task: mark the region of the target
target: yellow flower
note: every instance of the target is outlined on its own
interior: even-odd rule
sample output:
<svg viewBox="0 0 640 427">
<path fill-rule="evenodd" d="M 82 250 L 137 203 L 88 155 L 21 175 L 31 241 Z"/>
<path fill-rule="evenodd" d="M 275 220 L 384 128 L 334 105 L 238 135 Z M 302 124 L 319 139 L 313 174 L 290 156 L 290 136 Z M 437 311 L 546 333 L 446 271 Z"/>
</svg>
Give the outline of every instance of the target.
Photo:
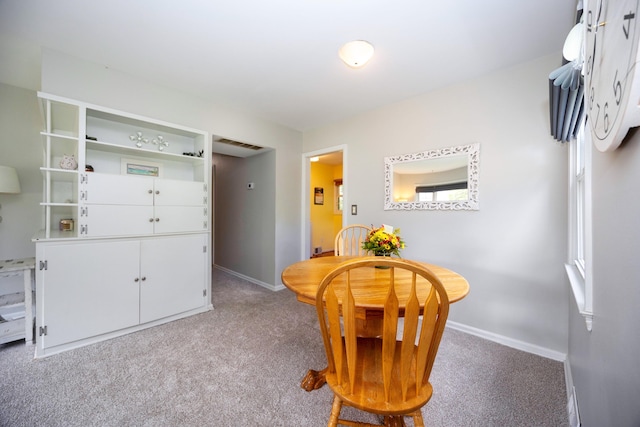
<svg viewBox="0 0 640 427">
<path fill-rule="evenodd" d="M 369 252 L 376 254 L 381 253 L 387 254 L 392 253 L 399 256 L 399 250 L 405 248 L 405 244 L 399 235 L 400 229 L 394 229 L 393 233 L 385 231 L 388 227 L 383 226 L 378 228 L 374 228 L 368 235 L 366 239 L 362 244 L 362 248 Z"/>
</svg>

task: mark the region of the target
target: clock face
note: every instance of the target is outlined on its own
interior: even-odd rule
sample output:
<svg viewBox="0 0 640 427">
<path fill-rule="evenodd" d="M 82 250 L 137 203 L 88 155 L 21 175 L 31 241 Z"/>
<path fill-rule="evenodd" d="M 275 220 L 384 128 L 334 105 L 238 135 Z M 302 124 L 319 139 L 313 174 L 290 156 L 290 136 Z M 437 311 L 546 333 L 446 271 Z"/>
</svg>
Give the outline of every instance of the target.
<svg viewBox="0 0 640 427">
<path fill-rule="evenodd" d="M 621 143 L 629 128 L 640 125 L 640 115 L 638 109 L 638 102 L 640 98 L 640 80 L 638 72 L 640 66 L 636 67 L 640 29 L 638 16 L 640 0 L 588 0 L 584 21 L 586 46 L 584 67 L 585 75 L 585 97 L 589 126 L 594 143 L 601 152 L 616 149 Z"/>
</svg>

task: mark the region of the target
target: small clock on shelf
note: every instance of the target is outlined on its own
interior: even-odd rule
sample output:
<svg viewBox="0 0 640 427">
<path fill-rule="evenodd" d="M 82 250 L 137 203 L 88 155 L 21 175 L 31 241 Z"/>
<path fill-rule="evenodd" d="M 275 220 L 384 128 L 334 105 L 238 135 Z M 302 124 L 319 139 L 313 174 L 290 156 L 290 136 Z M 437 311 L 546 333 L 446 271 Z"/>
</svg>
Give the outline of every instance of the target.
<svg viewBox="0 0 640 427">
<path fill-rule="evenodd" d="M 616 149 L 621 143 L 629 129 L 640 125 L 640 72 L 638 43 L 640 34 L 639 18 L 640 0 L 588 0 L 585 16 L 585 61 L 584 65 L 585 81 L 585 97 L 588 119 L 588 127 L 597 150 L 605 152 Z"/>
</svg>

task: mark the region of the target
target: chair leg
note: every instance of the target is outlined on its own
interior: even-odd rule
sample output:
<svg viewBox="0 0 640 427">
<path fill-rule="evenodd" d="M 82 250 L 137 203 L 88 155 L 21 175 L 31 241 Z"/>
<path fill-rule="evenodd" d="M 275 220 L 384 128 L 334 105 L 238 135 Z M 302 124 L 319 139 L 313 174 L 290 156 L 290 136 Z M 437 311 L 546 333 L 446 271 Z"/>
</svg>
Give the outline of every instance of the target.
<svg viewBox="0 0 640 427">
<path fill-rule="evenodd" d="M 335 395 L 334 394 L 334 398 L 331 411 L 330 417 L 328 423 L 328 427 L 337 427 L 340 414 L 342 406 L 342 400 L 337 397 L 339 396 Z"/>
<path fill-rule="evenodd" d="M 401 416 L 385 416 L 384 419 L 384 424 L 382 424 L 386 427 L 405 427 L 404 416 L 400 415 Z"/>
<path fill-rule="evenodd" d="M 424 427 L 424 422 L 422 416 L 421 410 L 420 409 L 415 412 L 412 415 L 414 422 L 414 426 L 417 427 Z"/>
</svg>

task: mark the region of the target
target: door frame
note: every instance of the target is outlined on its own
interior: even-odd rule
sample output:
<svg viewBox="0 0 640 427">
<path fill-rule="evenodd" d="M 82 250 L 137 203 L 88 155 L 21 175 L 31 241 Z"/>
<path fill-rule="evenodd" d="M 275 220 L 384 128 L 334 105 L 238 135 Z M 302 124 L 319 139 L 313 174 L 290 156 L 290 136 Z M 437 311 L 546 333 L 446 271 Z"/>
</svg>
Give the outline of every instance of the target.
<svg viewBox="0 0 640 427">
<path fill-rule="evenodd" d="M 343 198 L 343 205 L 342 226 L 344 227 L 347 223 L 346 217 L 348 212 L 345 208 L 349 206 L 348 201 L 347 145 L 343 144 L 337 146 L 329 147 L 318 150 L 307 152 L 302 154 L 302 174 L 301 217 L 301 249 L 300 256 L 302 260 L 307 259 L 311 256 L 311 237 L 310 208 L 311 198 L 309 189 L 310 187 L 310 181 L 311 163 L 310 158 L 336 152 L 342 152 Z"/>
</svg>

